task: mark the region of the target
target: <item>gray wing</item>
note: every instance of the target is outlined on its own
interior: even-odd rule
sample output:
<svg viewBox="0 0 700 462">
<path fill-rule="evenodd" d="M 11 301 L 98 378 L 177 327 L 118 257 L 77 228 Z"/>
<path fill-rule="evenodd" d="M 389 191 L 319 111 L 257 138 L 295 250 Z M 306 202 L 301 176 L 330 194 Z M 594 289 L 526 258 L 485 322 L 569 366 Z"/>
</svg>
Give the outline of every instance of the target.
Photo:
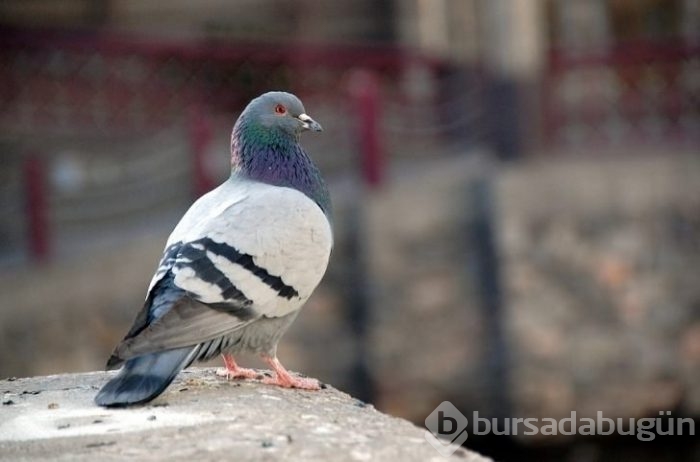
<svg viewBox="0 0 700 462">
<path fill-rule="evenodd" d="M 150 353 L 200 344 L 221 337 L 254 321 L 261 316 L 252 307 L 253 301 L 246 298 L 207 256 L 205 248 L 199 243 L 179 243 L 169 246 L 166 250 L 156 273 L 157 280 L 151 289 L 142 309 L 124 340 L 116 347 L 108 363 L 108 367 L 114 367 L 128 359 Z M 178 269 L 186 269 L 203 284 L 210 285 L 218 290 L 217 301 L 206 303 L 201 301 L 199 295 L 180 288 L 175 282 L 174 272 Z"/>
</svg>

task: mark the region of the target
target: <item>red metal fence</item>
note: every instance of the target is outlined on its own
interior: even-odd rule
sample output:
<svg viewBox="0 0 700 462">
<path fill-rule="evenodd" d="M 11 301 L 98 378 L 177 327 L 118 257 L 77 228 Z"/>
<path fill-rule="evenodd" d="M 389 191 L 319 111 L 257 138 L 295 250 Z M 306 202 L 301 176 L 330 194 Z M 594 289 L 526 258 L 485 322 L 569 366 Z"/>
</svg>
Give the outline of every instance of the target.
<svg viewBox="0 0 700 462">
<path fill-rule="evenodd" d="M 225 174 L 228 132 L 237 112 L 250 98 L 270 89 L 288 89 L 300 95 L 327 130 L 325 135 L 304 140 L 311 152 L 334 153 L 317 159 L 328 174 L 358 170 L 374 185 L 383 178 L 382 152 L 393 158 L 431 158 L 465 150 L 469 145 L 489 143 L 490 123 L 502 123 L 504 119 L 482 90 L 489 87 L 482 72 L 467 69 L 398 48 L 328 47 L 309 45 L 233 44 L 213 41 L 187 42 L 161 41 L 93 32 L 0 30 L 0 142 L 7 154 L 0 176 L 2 195 L 0 229 L 0 255 L 13 253 L 45 258 L 62 236 L 77 236 L 82 228 L 104 234 L 117 219 L 122 228 L 129 219 L 136 225 L 155 210 L 183 208 L 191 196 L 203 193 Z M 545 132 L 544 147 L 638 146 L 642 144 L 700 145 L 700 47 L 677 42 L 661 44 L 628 44 L 597 53 L 575 56 L 565 50 L 552 50 L 543 80 L 542 110 Z"/>
<path fill-rule="evenodd" d="M 44 260 L 61 236 L 79 236 L 79 223 L 92 224 L 93 235 L 108 233 L 113 216 L 126 228 L 125 220 L 138 221 L 145 200 L 129 196 L 119 185 L 130 184 L 150 193 L 150 208 L 157 210 L 173 206 L 173 197 L 180 208 L 186 204 L 182 184 L 196 196 L 207 191 L 225 172 L 227 134 L 236 114 L 250 98 L 270 89 L 288 89 L 300 95 L 334 138 L 309 139 L 313 151 L 334 152 L 334 157 L 319 159 L 329 171 L 348 170 L 358 148 L 365 152 L 362 171 L 379 181 L 381 144 L 401 156 L 421 148 L 409 139 L 439 139 L 440 131 L 416 132 L 412 129 L 418 115 L 422 125 L 439 124 L 433 101 L 444 66 L 442 62 L 394 48 L 325 47 L 295 44 L 288 46 L 210 42 L 180 42 L 149 40 L 98 33 L 1 30 L 0 41 L 0 137 L 11 141 L 9 151 L 15 151 L 15 170 L 26 162 L 26 189 L 4 192 L 26 202 L 26 233 L 21 237 L 8 223 L 23 219 L 9 212 L 4 226 L 10 247 L 24 247 L 34 256 Z M 405 77 L 418 68 L 429 88 L 419 88 L 417 98 Z M 386 105 L 387 130 L 379 141 L 377 109 Z M 162 157 L 167 153 L 171 166 L 166 166 L 159 160 L 145 161 Z M 366 79 L 355 79 L 357 69 L 365 72 Z M 90 176 L 101 176 L 101 181 L 89 181 Z"/>
<path fill-rule="evenodd" d="M 234 112 L 251 98 L 271 88 L 292 88 L 300 94 L 327 96 L 344 92 L 342 85 L 348 71 L 357 68 L 371 69 L 389 81 L 398 82 L 405 68 L 419 66 L 437 73 L 442 63 L 420 55 L 393 48 L 323 47 L 304 45 L 229 44 L 221 42 L 169 42 L 95 33 L 67 33 L 6 30 L 0 32 L 2 70 L 0 74 L 1 101 L 5 105 L 0 115 L 0 128 L 15 133 L 30 133 L 34 131 L 82 134 L 96 130 L 111 133 L 142 131 L 173 124 L 183 114 L 183 109 L 195 101 L 211 109 Z"/>
<path fill-rule="evenodd" d="M 691 146 L 700 146 L 700 46 L 679 41 L 662 43 L 641 42 L 621 44 L 605 50 L 583 54 L 573 54 L 566 50 L 557 49 L 550 53 L 548 70 L 545 77 L 543 111 L 547 145 L 555 146 L 591 147 L 596 146 L 636 146 L 652 144 L 685 144 Z"/>
</svg>

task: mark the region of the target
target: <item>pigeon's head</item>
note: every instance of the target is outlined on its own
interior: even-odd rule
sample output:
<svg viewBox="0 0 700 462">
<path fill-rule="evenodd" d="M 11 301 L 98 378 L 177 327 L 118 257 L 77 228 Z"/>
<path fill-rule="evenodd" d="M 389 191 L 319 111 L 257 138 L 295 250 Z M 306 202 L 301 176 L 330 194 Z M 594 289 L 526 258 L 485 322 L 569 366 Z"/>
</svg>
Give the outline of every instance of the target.
<svg viewBox="0 0 700 462">
<path fill-rule="evenodd" d="M 306 114 L 303 104 L 295 95 L 284 92 L 275 91 L 266 93 L 252 100 L 240 116 L 240 122 L 245 121 L 247 124 L 275 132 L 288 134 L 297 137 L 303 131 L 309 130 L 317 132 L 323 131 L 321 125 Z"/>
</svg>

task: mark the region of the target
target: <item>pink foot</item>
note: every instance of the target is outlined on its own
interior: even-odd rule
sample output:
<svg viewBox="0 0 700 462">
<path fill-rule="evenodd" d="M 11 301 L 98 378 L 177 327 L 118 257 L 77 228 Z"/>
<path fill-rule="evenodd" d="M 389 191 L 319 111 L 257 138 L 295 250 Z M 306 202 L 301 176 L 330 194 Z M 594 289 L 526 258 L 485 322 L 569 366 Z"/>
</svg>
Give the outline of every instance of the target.
<svg viewBox="0 0 700 462">
<path fill-rule="evenodd" d="M 275 385 L 287 388 L 294 388 L 308 390 L 320 390 L 320 384 L 316 379 L 297 377 L 292 376 L 282 365 L 276 357 L 263 356 L 263 360 L 267 362 L 274 371 L 274 377 L 264 377 L 262 381 L 266 384 Z"/>
<path fill-rule="evenodd" d="M 233 356 L 229 354 L 221 354 L 226 368 L 220 368 L 216 370 L 216 375 L 230 379 L 252 379 L 260 377 L 262 374 L 253 369 L 239 367 L 235 361 Z"/>
</svg>

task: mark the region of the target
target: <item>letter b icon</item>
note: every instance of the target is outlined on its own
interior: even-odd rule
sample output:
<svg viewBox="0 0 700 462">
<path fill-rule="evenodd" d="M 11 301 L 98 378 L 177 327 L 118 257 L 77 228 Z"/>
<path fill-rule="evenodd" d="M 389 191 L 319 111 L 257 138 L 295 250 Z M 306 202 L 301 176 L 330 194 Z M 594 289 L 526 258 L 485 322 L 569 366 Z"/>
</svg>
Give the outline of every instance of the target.
<svg viewBox="0 0 700 462">
<path fill-rule="evenodd" d="M 468 420 L 451 402 L 444 401 L 426 418 L 425 423 L 428 430 L 437 437 L 445 438 L 452 442 L 458 435 L 465 431 L 468 425 Z"/>
<path fill-rule="evenodd" d="M 438 410 L 437 415 L 438 413 L 437 425 L 438 423 L 438 433 L 441 435 L 450 435 L 454 433 L 458 430 L 458 425 L 457 421 L 454 417 L 446 416 L 444 411 Z"/>
<path fill-rule="evenodd" d="M 424 435 L 426 440 L 432 446 L 443 456 L 448 456 L 452 454 L 465 442 L 468 437 L 468 420 L 451 402 L 444 401 L 426 418 L 425 423 L 427 429 Z"/>
</svg>

